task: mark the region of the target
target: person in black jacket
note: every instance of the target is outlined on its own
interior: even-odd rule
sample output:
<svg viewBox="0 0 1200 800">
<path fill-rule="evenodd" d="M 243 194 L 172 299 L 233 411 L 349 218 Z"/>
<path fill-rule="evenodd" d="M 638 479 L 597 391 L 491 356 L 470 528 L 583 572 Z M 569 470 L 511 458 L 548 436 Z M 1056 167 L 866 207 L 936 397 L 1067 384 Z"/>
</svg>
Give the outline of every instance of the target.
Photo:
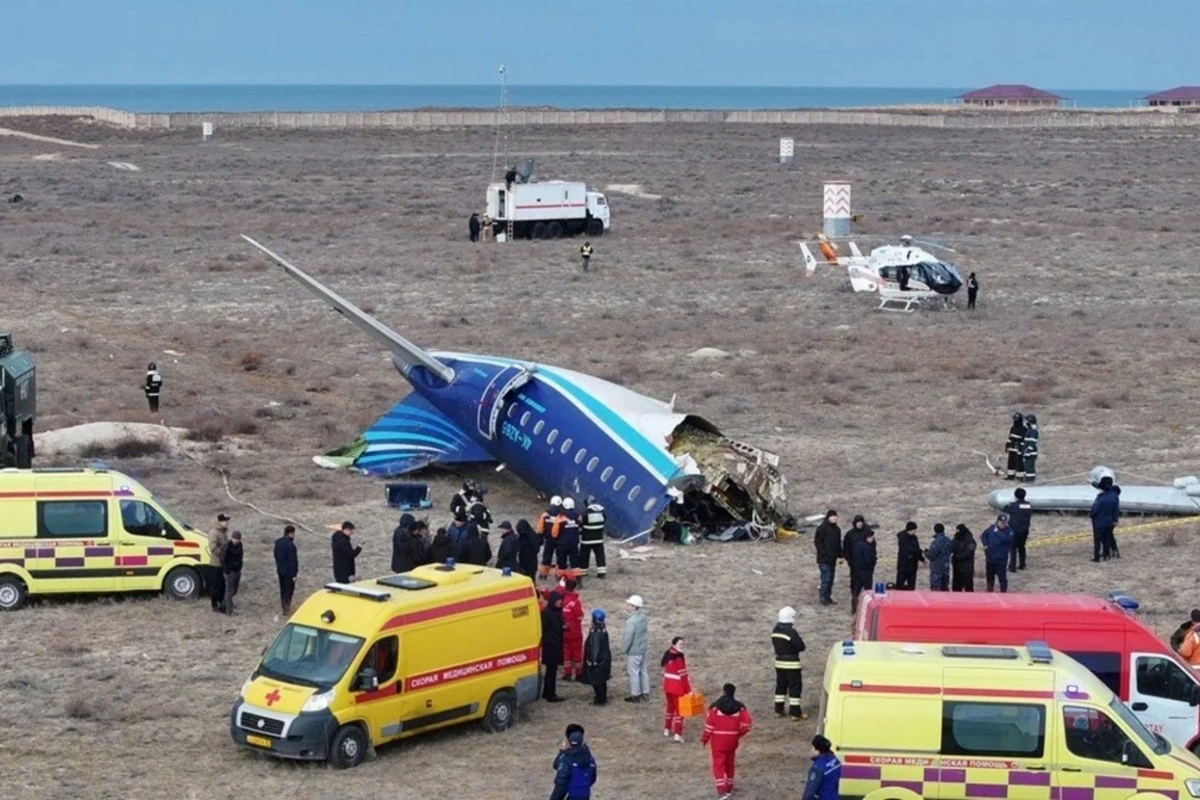
<svg viewBox="0 0 1200 800">
<path fill-rule="evenodd" d="M 606 627 L 606 614 L 601 608 L 592 611 L 592 625 L 584 644 L 584 667 L 581 682 L 592 686 L 594 695 L 591 705 L 604 706 L 607 702 L 607 684 L 611 677 L 612 657 L 608 633 Z"/>
<path fill-rule="evenodd" d="M 277 570 L 280 592 L 281 609 L 283 616 L 290 616 L 296 581 L 298 576 L 298 552 L 294 540 L 296 526 L 289 524 L 284 527 L 283 535 L 274 542 L 274 558 Z"/>
<path fill-rule="evenodd" d="M 976 308 L 976 301 L 979 288 L 979 282 L 976 276 L 975 272 L 971 272 L 968 277 L 966 284 L 968 296 L 968 302 L 967 307 L 970 311 Z"/>
<path fill-rule="evenodd" d="M 536 580 L 538 563 L 538 557 L 541 544 L 538 535 L 526 519 L 520 519 L 516 526 L 519 544 L 518 553 L 519 571 L 532 579 Z"/>
<path fill-rule="evenodd" d="M 854 596 L 852 602 L 852 613 L 856 613 L 861 591 L 869 591 L 874 587 L 874 573 L 877 562 L 877 551 L 874 531 L 866 527 L 865 534 L 855 544 L 850 564 L 855 581 L 862 590 Z"/>
<path fill-rule="evenodd" d="M 492 557 L 492 550 L 486 539 L 482 537 L 477 526 L 473 524 L 467 528 L 466 538 L 461 543 L 457 556 L 458 562 L 480 566 L 486 566 Z"/>
<path fill-rule="evenodd" d="M 1026 490 L 1022 487 L 1018 487 L 1014 493 L 1015 500 L 1002 509 L 1009 517 L 1009 525 L 1013 532 L 1013 544 L 1009 557 L 1009 571 L 1013 572 L 1026 569 L 1026 546 L 1030 531 L 1032 515 L 1032 505 L 1026 501 Z"/>
<path fill-rule="evenodd" d="M 438 529 L 431 543 L 429 550 L 429 554 L 430 562 L 436 564 L 443 564 L 448 560 L 456 557 L 455 549 L 448 536 L 447 529 L 443 527 Z"/>
<path fill-rule="evenodd" d="M 1007 463 L 1006 480 L 1024 480 L 1025 474 L 1023 456 L 1026 431 L 1024 417 L 1021 413 L 1015 412 L 1012 417 L 1012 423 L 1006 444 Z"/>
<path fill-rule="evenodd" d="M 951 545 L 952 592 L 974 592 L 974 583 L 976 542 L 972 533 L 965 524 L 958 524 Z"/>
<path fill-rule="evenodd" d="M 397 526 L 394 530 L 392 536 L 392 545 L 391 568 L 393 573 L 403 572 L 413 568 L 410 558 L 402 557 L 401 553 L 407 541 L 411 541 L 411 529 L 415 522 L 415 518 L 410 513 L 403 513 L 400 518 Z"/>
<path fill-rule="evenodd" d="M 914 521 L 908 521 L 904 530 L 897 533 L 898 544 L 896 590 L 913 590 L 916 586 L 916 581 L 919 564 L 926 560 L 918 538 L 915 532 L 918 527 Z"/>
<path fill-rule="evenodd" d="M 356 558 L 361 552 L 362 548 L 352 544 L 351 537 L 355 530 L 354 524 L 349 521 L 344 521 L 339 531 L 335 532 L 331 538 L 332 546 L 332 556 L 334 580 L 339 583 L 347 583 L 352 582 L 356 573 L 355 562 Z"/>
<path fill-rule="evenodd" d="M 563 662 L 563 646 L 564 620 L 562 612 L 562 594 L 556 591 L 548 594 L 547 603 L 541 614 L 542 631 L 541 650 L 541 661 L 544 668 L 542 698 L 549 702 L 562 702 L 564 698 L 558 697 L 556 689 L 557 671 Z"/>
<path fill-rule="evenodd" d="M 506 520 L 501 522 L 498 528 L 501 534 L 495 565 L 498 570 L 507 568 L 513 573 L 520 573 L 519 560 L 519 550 L 520 546 L 519 539 L 510 522 Z"/>
<path fill-rule="evenodd" d="M 853 564 L 855 545 L 864 538 L 868 529 L 863 515 L 859 514 L 854 517 L 851 528 L 846 532 L 842 542 L 841 555 L 849 567 L 850 575 L 850 590 L 853 606 L 857 606 L 857 597 L 865 589 L 870 589 L 870 586 L 862 586 L 858 581 L 858 576 Z"/>
<path fill-rule="evenodd" d="M 235 609 L 234 598 L 238 592 L 243 564 L 243 558 L 242 537 L 240 531 L 235 530 L 230 535 L 230 539 L 223 554 L 221 567 L 225 582 L 225 594 L 222 609 L 227 615 L 232 615 Z"/>
<path fill-rule="evenodd" d="M 830 509 L 814 534 L 814 542 L 817 563 L 820 573 L 819 597 L 821 605 L 828 606 L 834 604 L 831 596 L 837 563 L 842 551 L 842 543 L 841 530 L 837 524 L 838 516 L 835 510 Z"/>
</svg>

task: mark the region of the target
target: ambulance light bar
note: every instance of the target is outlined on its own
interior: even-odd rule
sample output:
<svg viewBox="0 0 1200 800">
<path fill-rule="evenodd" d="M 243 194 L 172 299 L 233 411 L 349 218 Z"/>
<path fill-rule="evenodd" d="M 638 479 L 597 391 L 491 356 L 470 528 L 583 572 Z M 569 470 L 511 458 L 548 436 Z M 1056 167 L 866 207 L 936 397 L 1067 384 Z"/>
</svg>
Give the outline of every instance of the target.
<svg viewBox="0 0 1200 800">
<path fill-rule="evenodd" d="M 391 597 L 391 593 L 370 588 L 334 582 L 324 584 L 324 589 L 337 593 L 341 593 L 353 595 L 380 602 L 388 601 Z"/>
</svg>

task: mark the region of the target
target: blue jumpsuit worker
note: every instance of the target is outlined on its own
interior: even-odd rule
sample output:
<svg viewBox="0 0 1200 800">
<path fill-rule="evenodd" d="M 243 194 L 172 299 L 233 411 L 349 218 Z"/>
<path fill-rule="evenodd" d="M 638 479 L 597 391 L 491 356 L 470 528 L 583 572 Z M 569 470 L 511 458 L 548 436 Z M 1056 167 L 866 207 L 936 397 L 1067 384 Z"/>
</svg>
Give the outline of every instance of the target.
<svg viewBox="0 0 1200 800">
<path fill-rule="evenodd" d="M 1013 544 L 1010 554 L 1008 570 L 1012 572 L 1026 569 L 1026 545 L 1030 531 L 1032 515 L 1032 505 L 1026 501 L 1026 489 L 1018 487 L 1014 493 L 1015 501 L 1007 505 L 1002 509 L 1009 517 L 1009 525 L 1013 533 Z"/>
<path fill-rule="evenodd" d="M 950 570 L 951 540 L 945 535 L 945 526 L 938 522 L 934 527 L 934 536 L 929 546 L 925 552 L 930 568 L 930 590 L 935 591 L 950 591 Z"/>
<path fill-rule="evenodd" d="M 809 770 L 806 784 L 801 800 L 838 800 L 842 765 L 838 758 L 833 754 L 830 740 L 818 734 L 812 741 L 812 765 Z"/>
<path fill-rule="evenodd" d="M 988 592 L 994 592 L 994 586 L 998 581 L 1001 594 L 1008 591 L 1007 569 L 1013 538 L 1012 532 L 1008 525 L 1008 516 L 1002 513 L 997 516 L 995 523 L 983 532 L 981 539 L 985 552 L 985 563 L 986 585 Z"/>
</svg>

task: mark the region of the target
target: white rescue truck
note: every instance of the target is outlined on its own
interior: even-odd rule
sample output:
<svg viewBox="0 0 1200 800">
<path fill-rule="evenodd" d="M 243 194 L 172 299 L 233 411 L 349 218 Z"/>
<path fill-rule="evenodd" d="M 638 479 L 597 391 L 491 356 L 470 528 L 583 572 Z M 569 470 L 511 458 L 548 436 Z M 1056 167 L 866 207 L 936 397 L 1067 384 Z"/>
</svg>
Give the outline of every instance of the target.
<svg viewBox="0 0 1200 800">
<path fill-rule="evenodd" d="M 590 237 L 601 236 L 610 226 L 609 207 L 604 193 L 589 190 L 583 182 L 555 181 L 539 182 L 496 182 L 488 185 L 486 211 L 494 235 L 507 233 L 510 220 L 512 224 L 511 234 L 514 238 L 553 239 L 565 235 L 583 233 Z"/>
</svg>

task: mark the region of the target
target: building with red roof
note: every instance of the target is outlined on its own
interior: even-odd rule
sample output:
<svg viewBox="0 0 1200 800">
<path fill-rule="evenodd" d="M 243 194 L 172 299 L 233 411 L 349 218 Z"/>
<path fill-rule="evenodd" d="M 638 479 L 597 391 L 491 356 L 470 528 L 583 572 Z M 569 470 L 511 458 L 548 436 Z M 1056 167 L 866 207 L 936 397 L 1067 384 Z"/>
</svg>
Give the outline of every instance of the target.
<svg viewBox="0 0 1200 800">
<path fill-rule="evenodd" d="M 1200 86 L 1182 86 L 1148 95 L 1143 98 L 1148 105 L 1154 107 L 1185 107 L 1200 106 Z"/>
<path fill-rule="evenodd" d="M 1056 94 L 1026 85 L 1001 85 L 987 87 L 962 94 L 956 98 L 966 105 L 993 107 L 1056 108 L 1060 107 L 1064 98 Z"/>
</svg>

